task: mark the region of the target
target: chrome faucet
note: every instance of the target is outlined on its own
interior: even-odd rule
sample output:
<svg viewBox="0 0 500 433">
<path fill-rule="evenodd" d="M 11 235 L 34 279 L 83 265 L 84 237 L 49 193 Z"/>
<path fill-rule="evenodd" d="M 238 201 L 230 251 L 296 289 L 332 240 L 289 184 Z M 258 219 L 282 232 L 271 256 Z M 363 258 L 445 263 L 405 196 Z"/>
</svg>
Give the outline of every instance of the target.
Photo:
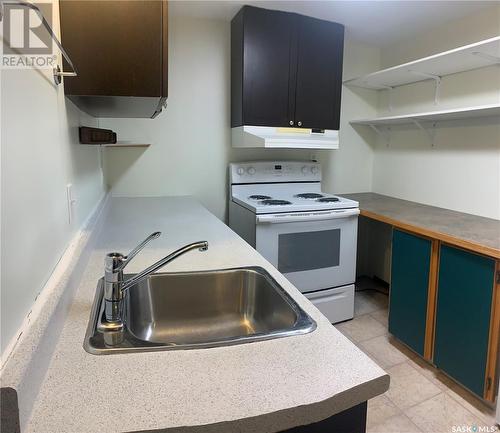
<svg viewBox="0 0 500 433">
<path fill-rule="evenodd" d="M 161 232 L 154 232 L 127 255 L 116 252 L 108 253 L 105 258 L 104 292 L 105 312 L 105 318 L 112 329 L 118 329 L 123 326 L 122 317 L 122 308 L 123 300 L 128 289 L 178 257 L 194 249 L 199 249 L 199 251 L 207 251 L 209 242 L 205 241 L 196 242 L 186 245 L 163 258 L 126 281 L 124 279 L 123 270 L 138 253 L 151 241 L 159 237 Z"/>
</svg>

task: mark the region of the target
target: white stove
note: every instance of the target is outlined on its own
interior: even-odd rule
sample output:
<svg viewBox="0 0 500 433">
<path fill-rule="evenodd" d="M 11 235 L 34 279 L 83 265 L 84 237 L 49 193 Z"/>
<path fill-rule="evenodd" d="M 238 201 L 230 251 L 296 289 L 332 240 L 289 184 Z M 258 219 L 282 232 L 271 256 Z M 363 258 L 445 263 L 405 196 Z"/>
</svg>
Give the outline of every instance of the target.
<svg viewBox="0 0 500 433">
<path fill-rule="evenodd" d="M 237 186 L 234 191 L 233 200 L 237 203 L 257 214 L 309 211 L 314 210 L 324 210 L 354 208 L 358 208 L 358 203 L 354 201 L 337 196 L 321 192 L 321 184 L 318 182 L 313 184 L 309 183 L 302 184 L 296 183 L 272 184 L 242 185 Z"/>
<path fill-rule="evenodd" d="M 321 167 L 317 162 L 277 161 L 273 162 L 259 162 L 237 163 L 230 165 L 230 192 L 229 225 L 277 268 L 323 312 L 333 323 L 353 318 L 357 231 L 358 202 L 321 191 Z"/>
</svg>

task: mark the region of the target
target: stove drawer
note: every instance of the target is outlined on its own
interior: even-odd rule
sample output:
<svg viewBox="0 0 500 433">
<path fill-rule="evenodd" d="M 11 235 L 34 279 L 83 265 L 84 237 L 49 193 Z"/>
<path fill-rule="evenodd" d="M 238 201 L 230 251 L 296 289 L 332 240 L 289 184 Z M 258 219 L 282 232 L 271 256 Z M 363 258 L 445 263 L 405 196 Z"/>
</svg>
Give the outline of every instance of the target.
<svg viewBox="0 0 500 433">
<path fill-rule="evenodd" d="M 305 293 L 305 296 L 328 318 L 331 323 L 335 323 L 352 319 L 354 314 L 354 295 L 355 289 L 354 284 L 344 286 L 310 293 Z"/>
</svg>

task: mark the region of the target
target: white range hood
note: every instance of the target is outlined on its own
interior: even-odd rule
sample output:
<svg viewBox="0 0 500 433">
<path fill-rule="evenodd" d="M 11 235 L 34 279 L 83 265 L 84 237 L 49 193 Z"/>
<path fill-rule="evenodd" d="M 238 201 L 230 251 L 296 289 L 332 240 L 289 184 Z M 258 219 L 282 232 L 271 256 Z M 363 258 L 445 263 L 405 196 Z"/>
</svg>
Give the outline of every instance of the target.
<svg viewBox="0 0 500 433">
<path fill-rule="evenodd" d="M 248 126 L 232 127 L 232 147 L 260 148 L 291 148 L 314 149 L 339 149 L 339 132 L 336 130 L 323 130 L 319 131 L 303 128 L 291 128 L 258 126 Z"/>
</svg>

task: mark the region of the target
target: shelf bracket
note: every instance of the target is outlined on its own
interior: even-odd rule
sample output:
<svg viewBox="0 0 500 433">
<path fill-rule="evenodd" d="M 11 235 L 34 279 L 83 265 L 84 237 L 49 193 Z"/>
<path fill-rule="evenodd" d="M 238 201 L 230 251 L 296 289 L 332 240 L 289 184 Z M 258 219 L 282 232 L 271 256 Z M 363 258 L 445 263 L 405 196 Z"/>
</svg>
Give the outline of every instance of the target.
<svg viewBox="0 0 500 433">
<path fill-rule="evenodd" d="M 385 139 L 387 147 L 390 143 L 390 128 L 387 128 L 387 131 L 385 132 L 374 124 L 369 124 L 370 128 L 371 128 L 381 137 Z"/>
<path fill-rule="evenodd" d="M 384 85 L 382 84 L 378 86 L 382 89 L 384 89 L 388 90 L 389 99 L 388 102 L 388 108 L 392 113 L 393 107 L 393 93 L 394 87 L 392 86 Z"/>
<path fill-rule="evenodd" d="M 435 87 L 434 104 L 437 105 L 439 104 L 440 93 L 441 81 L 442 77 L 438 75 L 423 72 L 411 70 L 408 70 L 408 72 L 427 78 L 427 79 L 431 79 L 435 81 Z"/>
<path fill-rule="evenodd" d="M 489 54 L 478 52 L 472 52 L 471 54 L 489 61 L 494 64 L 500 64 L 500 57 L 494 56 Z"/>
<path fill-rule="evenodd" d="M 436 124 L 435 121 L 432 125 L 432 128 L 426 128 L 419 120 L 413 119 L 412 118 L 413 123 L 420 129 L 425 133 L 429 140 L 432 147 L 434 147 L 435 135 L 436 131 L 435 126 L 436 128 Z"/>
</svg>

